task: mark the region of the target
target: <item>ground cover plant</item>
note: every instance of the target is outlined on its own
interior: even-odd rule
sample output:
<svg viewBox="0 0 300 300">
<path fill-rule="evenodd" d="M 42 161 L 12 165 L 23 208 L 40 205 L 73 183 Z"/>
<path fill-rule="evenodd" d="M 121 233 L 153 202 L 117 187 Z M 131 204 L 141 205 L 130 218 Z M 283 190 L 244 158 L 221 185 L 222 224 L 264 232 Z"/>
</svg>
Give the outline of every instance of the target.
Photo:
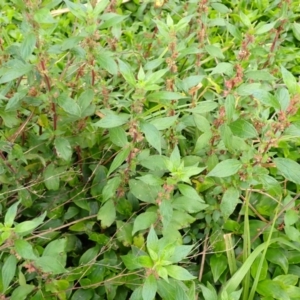
<svg viewBox="0 0 300 300">
<path fill-rule="evenodd" d="M 189 1 L 171 0 L 116 1 L 0 0 L 0 187 L 0 299 L 65 299 L 150 300 L 155 299 L 206 300 L 299 299 L 300 255 L 299 188 L 300 182 L 299 147 L 300 125 L 300 88 L 298 83 L 300 55 L 300 7 L 298 1 L 281 0 L 229 1 L 193 0 Z"/>
</svg>

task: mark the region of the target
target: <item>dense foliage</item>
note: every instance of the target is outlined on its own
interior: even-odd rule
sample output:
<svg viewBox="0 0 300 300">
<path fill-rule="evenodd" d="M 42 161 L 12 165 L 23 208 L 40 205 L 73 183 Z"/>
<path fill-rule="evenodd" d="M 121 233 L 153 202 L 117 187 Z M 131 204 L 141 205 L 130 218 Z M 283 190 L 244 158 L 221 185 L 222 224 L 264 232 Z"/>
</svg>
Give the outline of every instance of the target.
<svg viewBox="0 0 300 300">
<path fill-rule="evenodd" d="M 132 1 L 106 0 L 85 2 L 63 0 L 0 0 L 0 114 L 1 118 L 0 147 L 0 222 L 0 299 L 51 299 L 186 300 L 203 299 L 208 300 L 299 299 L 300 255 L 299 187 L 300 87 L 298 83 L 300 56 L 300 7 L 298 1 L 284 0 L 223 1 L 215 0 L 154 0 Z"/>
</svg>

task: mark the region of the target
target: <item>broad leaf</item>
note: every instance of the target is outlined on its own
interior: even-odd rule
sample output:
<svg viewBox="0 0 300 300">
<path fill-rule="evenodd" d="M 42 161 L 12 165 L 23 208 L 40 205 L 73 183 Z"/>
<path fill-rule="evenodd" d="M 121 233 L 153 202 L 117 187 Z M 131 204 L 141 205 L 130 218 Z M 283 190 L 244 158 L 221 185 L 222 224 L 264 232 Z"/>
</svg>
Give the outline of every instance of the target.
<svg viewBox="0 0 300 300">
<path fill-rule="evenodd" d="M 227 159 L 217 164 L 214 169 L 207 174 L 207 176 L 222 177 L 227 177 L 236 174 L 242 166 L 242 163 L 236 159 Z"/>
</svg>

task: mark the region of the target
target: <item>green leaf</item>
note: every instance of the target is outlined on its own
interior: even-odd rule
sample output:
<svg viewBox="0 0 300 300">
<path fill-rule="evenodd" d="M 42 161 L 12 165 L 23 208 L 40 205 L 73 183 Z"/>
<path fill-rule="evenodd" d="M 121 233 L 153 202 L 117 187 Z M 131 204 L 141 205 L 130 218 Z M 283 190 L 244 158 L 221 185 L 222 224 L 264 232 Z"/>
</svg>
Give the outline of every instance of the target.
<svg viewBox="0 0 300 300">
<path fill-rule="evenodd" d="M 92 89 L 88 89 L 81 93 L 78 99 L 78 104 L 80 108 L 81 112 L 81 113 L 85 111 L 91 104 L 93 100 L 94 96 L 94 91 Z"/>
<path fill-rule="evenodd" d="M 102 192 L 103 202 L 107 201 L 109 199 L 114 197 L 115 195 L 115 193 L 121 182 L 121 178 L 117 176 L 108 180 L 105 186 L 104 187 Z"/>
<path fill-rule="evenodd" d="M 101 220 L 101 227 L 104 228 L 110 227 L 114 222 L 116 217 L 116 211 L 114 203 L 112 199 L 110 199 L 101 207 L 97 215 L 97 219 L 100 220 Z"/>
<path fill-rule="evenodd" d="M 164 130 L 169 128 L 175 123 L 178 118 L 178 115 L 174 115 L 176 116 L 166 117 L 159 118 L 153 119 L 151 119 L 150 124 L 154 125 L 158 130 Z"/>
<path fill-rule="evenodd" d="M 32 299 L 27 297 L 35 288 L 35 286 L 33 285 L 26 285 L 28 284 L 20 286 L 19 286 L 15 289 L 14 289 L 10 298 L 10 300 L 21 300 Z"/>
<path fill-rule="evenodd" d="M 176 92 L 164 91 L 158 91 L 160 92 L 155 92 L 148 95 L 147 98 L 150 101 L 156 102 L 160 102 L 160 100 L 176 100 L 184 98 L 186 98 L 187 97 L 181 94 Z"/>
<path fill-rule="evenodd" d="M 94 126 L 102 128 L 112 128 L 120 126 L 126 123 L 127 123 L 128 119 L 129 119 L 130 115 L 126 114 L 121 114 L 117 115 L 113 114 L 109 114 L 99 121 L 95 123 L 94 122 Z"/>
<path fill-rule="evenodd" d="M 117 75 L 118 71 L 118 66 L 114 59 L 112 58 L 110 53 L 109 52 L 101 51 L 102 52 L 98 55 L 97 56 L 97 61 L 100 67 L 104 68 L 107 71 L 111 74 L 113 75 Z"/>
<path fill-rule="evenodd" d="M 236 174 L 242 166 L 242 163 L 236 159 L 228 159 L 219 163 L 214 167 L 212 171 L 211 171 L 206 175 L 211 177 L 213 176 L 216 177 L 227 177 Z"/>
<path fill-rule="evenodd" d="M 19 254 L 18 255 L 24 259 L 33 260 L 35 260 L 37 257 L 34 252 L 32 245 L 28 242 L 24 240 L 18 239 L 19 240 L 15 240 L 14 247 L 15 247 L 15 251 Z"/>
<path fill-rule="evenodd" d="M 267 297 L 272 297 L 272 299 L 290 299 L 285 289 L 284 285 L 280 284 L 281 283 L 268 279 L 258 282 L 257 291 L 260 295 Z"/>
<path fill-rule="evenodd" d="M 194 247 L 194 245 L 186 246 L 188 245 L 179 245 L 181 246 L 176 246 L 172 255 L 168 257 L 168 260 L 173 263 L 178 263 L 180 262 L 187 257 Z"/>
<path fill-rule="evenodd" d="M 79 265 L 83 265 L 90 264 L 92 262 L 94 262 L 98 255 L 100 250 L 100 245 L 97 244 L 96 246 L 90 248 L 86 251 L 83 254 L 80 258 L 79 261 Z"/>
<path fill-rule="evenodd" d="M 210 55 L 215 58 L 224 59 L 225 59 L 225 58 L 222 51 L 219 47 L 212 45 L 207 45 L 206 44 L 205 49 L 208 53 Z"/>
<path fill-rule="evenodd" d="M 64 1 L 69 9 L 71 13 L 79 19 L 81 20 L 85 20 L 87 18 L 86 15 L 86 8 L 83 4 L 79 3 L 70 2 L 69 0 L 64 0 Z"/>
<path fill-rule="evenodd" d="M 33 51 L 36 45 L 36 38 L 35 34 L 31 33 L 28 33 L 28 34 L 24 36 L 24 39 L 20 46 L 20 54 L 23 59 L 26 60 L 29 58 Z"/>
<path fill-rule="evenodd" d="M 152 225 L 151 227 L 147 237 L 147 248 L 150 249 L 155 252 L 158 252 L 158 246 L 159 246 L 158 242 L 158 238 L 154 229 Z"/>
<path fill-rule="evenodd" d="M 281 67 L 281 71 L 283 79 L 284 82 L 288 89 L 290 93 L 294 94 L 297 93 L 298 84 L 296 79 L 291 72 L 290 72 L 282 66 Z"/>
<path fill-rule="evenodd" d="M 17 201 L 7 209 L 7 211 L 5 215 L 4 221 L 4 225 L 7 227 L 11 227 L 13 225 L 17 212 L 18 206 L 20 202 L 21 201 Z"/>
<path fill-rule="evenodd" d="M 215 254 L 210 257 L 210 268 L 212 272 L 214 281 L 216 283 L 227 268 L 227 259 L 225 255 L 217 255 Z"/>
<path fill-rule="evenodd" d="M 263 262 L 261 266 L 260 264 L 262 255 L 261 255 L 257 257 L 251 267 L 251 274 L 252 278 L 256 278 L 258 273 L 259 273 L 259 281 L 266 279 L 268 274 L 268 263 L 266 259 L 263 259 Z"/>
<path fill-rule="evenodd" d="M 128 16 L 116 14 L 117 13 L 106 13 L 101 15 L 101 20 L 104 21 L 100 24 L 99 29 L 103 29 L 108 28 L 122 22 L 124 20 L 128 17 Z"/>
<path fill-rule="evenodd" d="M 72 156 L 72 150 L 71 146 L 69 142 L 66 138 L 62 137 L 56 137 L 54 141 L 54 143 L 57 153 L 58 157 L 60 157 L 66 161 L 70 161 Z"/>
<path fill-rule="evenodd" d="M 220 205 L 220 209 L 224 219 L 226 221 L 228 218 L 234 211 L 238 203 L 240 203 L 239 197 L 240 195 L 239 191 L 237 189 L 233 187 L 229 187 L 225 192 L 223 195 L 221 204 Z"/>
<path fill-rule="evenodd" d="M 155 297 L 157 290 L 157 284 L 155 276 L 152 274 L 150 274 L 146 279 L 143 284 L 142 294 L 143 300 L 153 300 Z"/>
<path fill-rule="evenodd" d="M 284 216 L 284 223 L 287 225 L 294 225 L 299 219 L 299 217 L 298 212 L 297 212 L 294 210 L 287 210 Z"/>
<path fill-rule="evenodd" d="M 277 21 L 269 23 L 266 24 L 262 24 L 261 22 L 256 26 L 255 30 L 255 34 L 259 35 L 263 34 L 272 30 L 277 22 Z"/>
<path fill-rule="evenodd" d="M 124 147 L 128 142 L 126 133 L 123 127 L 115 127 L 109 129 L 109 135 L 111 142 L 115 145 L 120 147 Z"/>
<path fill-rule="evenodd" d="M 136 84 L 136 80 L 134 76 L 130 66 L 126 63 L 118 59 L 119 69 L 122 75 L 128 83 L 135 87 Z"/>
<path fill-rule="evenodd" d="M 218 300 L 218 297 L 216 292 L 213 286 L 208 282 L 207 283 L 208 288 L 201 284 L 202 285 L 200 285 L 204 299 L 207 300 Z"/>
<path fill-rule="evenodd" d="M 47 256 L 58 257 L 63 256 L 66 250 L 66 244 L 67 240 L 65 238 L 61 238 L 61 239 L 54 240 L 49 243 L 45 248 L 43 254 L 43 256 Z"/>
<path fill-rule="evenodd" d="M 161 153 L 161 135 L 159 131 L 154 125 L 147 123 L 143 123 L 141 127 L 141 131 L 145 134 L 145 137 L 148 143 L 159 152 L 160 155 Z"/>
<path fill-rule="evenodd" d="M 52 256 L 43 256 L 38 258 L 34 261 L 34 262 L 37 267 L 41 268 L 43 272 L 47 273 L 51 273 L 54 275 L 56 275 L 69 272 L 64 268 L 64 266 L 59 259 Z"/>
<path fill-rule="evenodd" d="M 15 256 L 14 255 L 10 255 L 5 261 L 2 267 L 2 271 L 1 269 L 2 275 L 2 281 L 3 291 L 5 292 L 8 288 L 11 282 L 15 275 L 17 264 L 17 260 Z"/>
<path fill-rule="evenodd" d="M 211 73 L 211 75 L 218 74 L 225 74 L 229 76 L 232 76 L 234 72 L 233 71 L 233 64 L 226 62 L 221 62 L 217 64 L 216 67 L 214 67 Z"/>
<path fill-rule="evenodd" d="M 293 35 L 294 33 L 295 38 L 299 41 L 300 41 L 300 24 L 295 22 L 292 24 Z"/>
<path fill-rule="evenodd" d="M 132 179 L 129 182 L 130 192 L 137 198 L 142 201 L 150 203 L 155 203 L 155 201 L 159 191 L 161 190 L 160 186 L 155 186 L 149 185 L 140 180 L 136 180 Z"/>
<path fill-rule="evenodd" d="M 45 8 L 41 8 L 41 9 L 35 11 L 34 14 L 34 19 L 37 23 L 42 24 L 52 24 L 57 22 L 52 16 L 50 13 L 49 9 Z"/>
<path fill-rule="evenodd" d="M 145 212 L 140 214 L 139 214 L 134 221 L 133 229 L 132 233 L 133 235 L 138 231 L 147 229 L 157 221 L 158 216 L 156 212 Z"/>
<path fill-rule="evenodd" d="M 126 147 L 117 154 L 114 159 L 109 169 L 107 176 L 108 176 L 120 166 L 123 164 L 123 163 L 128 157 L 131 151 L 132 150 L 128 147 Z"/>
<path fill-rule="evenodd" d="M 23 235 L 26 234 L 30 233 L 40 225 L 43 223 L 44 219 L 46 216 L 47 212 L 44 212 L 42 215 L 30 221 L 25 221 L 16 225 L 14 230 L 15 230 L 16 233 L 23 234 Z"/>
<path fill-rule="evenodd" d="M 196 277 L 192 275 L 185 269 L 179 266 L 174 265 L 170 265 L 165 267 L 167 271 L 169 276 L 174 278 L 175 279 L 184 281 L 187 280 L 191 280 L 196 278 Z"/>
<path fill-rule="evenodd" d="M 58 105 L 67 113 L 73 116 L 80 117 L 81 115 L 81 111 L 79 105 L 73 99 L 69 97 L 65 94 L 62 94 L 57 100 Z"/>
<path fill-rule="evenodd" d="M 206 132 L 211 130 L 211 126 L 209 122 L 206 118 L 199 114 L 195 114 L 194 112 L 193 117 L 194 121 L 198 129 L 203 132 Z"/>
<path fill-rule="evenodd" d="M 142 267 L 137 258 L 137 256 L 136 256 L 131 253 L 128 254 L 120 257 L 125 265 L 126 268 L 131 271 L 133 270 L 142 268 Z"/>
<path fill-rule="evenodd" d="M 293 182 L 297 184 L 300 184 L 300 165 L 296 162 L 290 159 L 286 158 L 276 158 L 275 157 L 274 162 L 279 172 L 288 180 Z"/>
<path fill-rule="evenodd" d="M 261 80 L 270 81 L 276 80 L 274 79 L 276 78 L 267 71 L 263 70 L 259 70 L 255 71 L 251 70 L 252 71 L 248 71 L 245 73 L 245 77 L 248 79 L 257 81 Z"/>
<path fill-rule="evenodd" d="M 195 108 L 190 109 L 186 109 L 185 111 L 202 114 L 205 113 L 212 111 L 218 107 L 218 104 L 214 101 L 200 101 Z"/>
<path fill-rule="evenodd" d="M 4 74 L 0 79 L 0 84 L 6 83 L 22 76 L 28 73 L 32 70 L 33 66 L 31 65 L 23 64 L 21 61 L 18 65 L 18 67 L 13 66 L 12 68 L 5 68 L 5 70 Z M 4 68 L 3 66 L 2 71 Z"/>
<path fill-rule="evenodd" d="M 45 186 L 46 186 L 48 190 L 53 190 L 55 191 L 59 189 L 60 180 L 58 172 L 53 163 L 47 166 L 48 167 L 44 170 L 44 174 L 43 172 Z"/>
</svg>

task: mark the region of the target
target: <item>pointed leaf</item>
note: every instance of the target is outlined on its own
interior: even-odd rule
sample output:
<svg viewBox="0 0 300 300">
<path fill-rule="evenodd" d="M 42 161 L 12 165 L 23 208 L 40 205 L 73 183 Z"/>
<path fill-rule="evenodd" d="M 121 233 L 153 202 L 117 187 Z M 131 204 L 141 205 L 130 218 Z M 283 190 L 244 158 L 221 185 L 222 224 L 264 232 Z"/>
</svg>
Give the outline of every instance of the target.
<svg viewBox="0 0 300 300">
<path fill-rule="evenodd" d="M 101 207 L 97 215 L 97 219 L 101 221 L 101 227 L 104 228 L 110 227 L 114 222 L 116 217 L 116 211 L 114 203 L 112 199 L 110 199 Z"/>
<path fill-rule="evenodd" d="M 15 256 L 14 255 L 10 255 L 5 261 L 2 267 L 2 271 L 1 269 L 2 275 L 2 291 L 6 291 L 15 275 L 17 263 L 17 260 Z"/>
<path fill-rule="evenodd" d="M 152 274 L 150 274 L 146 279 L 144 282 L 143 287 L 142 294 L 143 300 L 153 300 L 155 297 L 157 290 L 157 284 L 155 276 Z"/>
<path fill-rule="evenodd" d="M 238 203 L 240 202 L 239 197 L 239 192 L 236 188 L 232 187 L 231 187 L 227 189 L 223 195 L 221 204 L 220 205 L 220 209 L 224 219 L 226 221 L 228 218 L 234 211 Z"/>
<path fill-rule="evenodd" d="M 43 223 L 44 219 L 46 216 L 47 212 L 44 212 L 42 215 L 30 221 L 25 221 L 16 225 L 15 228 L 15 232 L 21 234 L 26 234 L 31 232 L 35 229 L 40 225 Z"/>
<path fill-rule="evenodd" d="M 211 176 L 218 177 L 227 177 L 236 174 L 242 166 L 242 163 L 236 159 L 227 159 L 217 164 L 214 169 L 207 174 L 207 176 L 213 177 Z"/>
<path fill-rule="evenodd" d="M 296 162 L 293 160 L 286 158 L 275 158 L 274 161 L 277 168 L 282 175 L 288 180 L 293 182 L 297 184 L 300 184 L 300 165 Z"/>
<path fill-rule="evenodd" d="M 133 235 L 138 231 L 147 229 L 153 224 L 156 222 L 157 218 L 158 217 L 156 212 L 146 212 L 138 215 L 134 221 L 134 224 L 132 233 Z"/>
<path fill-rule="evenodd" d="M 187 280 L 191 280 L 196 278 L 196 277 L 192 275 L 185 269 L 179 266 L 174 265 L 170 265 L 165 267 L 167 271 L 169 276 L 174 278 L 175 279 L 184 281 Z"/>
<path fill-rule="evenodd" d="M 99 121 L 95 123 L 94 122 L 94 126 L 104 128 L 111 128 L 120 126 L 126 123 L 128 120 L 130 116 L 131 115 L 123 114 L 116 115 L 114 114 L 109 114 Z"/>
<path fill-rule="evenodd" d="M 66 161 L 70 161 L 70 160 L 72 156 L 72 150 L 71 146 L 69 142 L 66 138 L 62 137 L 56 137 L 54 143 L 57 153 L 57 155 Z"/>
</svg>

